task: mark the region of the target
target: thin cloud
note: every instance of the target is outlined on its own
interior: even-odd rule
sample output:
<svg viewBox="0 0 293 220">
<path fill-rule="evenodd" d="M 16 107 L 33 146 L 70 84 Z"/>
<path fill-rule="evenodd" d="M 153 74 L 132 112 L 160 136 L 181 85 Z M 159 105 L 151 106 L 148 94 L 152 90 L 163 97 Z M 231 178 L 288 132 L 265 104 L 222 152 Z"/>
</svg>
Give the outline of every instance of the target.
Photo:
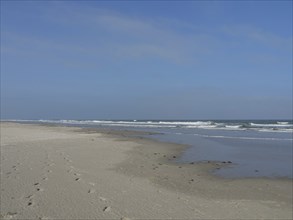
<svg viewBox="0 0 293 220">
<path fill-rule="evenodd" d="M 169 62 L 170 64 L 189 65 L 195 65 L 203 61 L 212 60 L 215 54 L 219 54 L 226 50 L 226 46 L 232 43 L 228 40 L 221 37 L 223 34 L 232 37 L 236 42 L 240 42 L 244 39 L 251 42 L 258 42 L 270 48 L 292 48 L 292 39 L 287 39 L 278 35 L 266 32 L 258 28 L 251 26 L 225 26 L 212 30 L 207 27 L 203 28 L 190 23 L 174 19 L 160 18 L 147 18 L 127 15 L 110 10 L 104 9 L 94 9 L 87 7 L 79 7 L 74 4 L 65 5 L 60 3 L 54 3 L 57 7 L 38 7 L 45 12 L 42 18 L 45 22 L 53 23 L 65 29 L 72 29 L 79 34 L 74 34 L 69 38 L 61 37 L 53 40 L 44 36 L 29 36 L 21 35 L 18 40 L 16 37 L 10 39 L 9 47 L 5 45 L 7 51 L 14 51 L 25 50 L 32 47 L 31 51 L 42 52 L 52 51 L 55 53 L 66 53 L 77 54 L 95 59 L 118 59 L 122 60 L 127 59 L 147 59 L 151 58 Z M 18 32 L 13 34 L 18 37 Z M 20 45 L 28 45 L 24 47 Z"/>
<path fill-rule="evenodd" d="M 237 26 L 225 26 L 222 28 L 222 32 L 228 35 L 233 37 L 238 38 L 249 40 L 251 41 L 260 43 L 269 47 L 273 47 L 281 49 L 291 50 L 292 48 L 292 38 L 289 38 L 283 37 L 279 35 L 271 33 L 259 28 L 253 26 L 247 25 L 239 25 Z"/>
<path fill-rule="evenodd" d="M 180 21 L 174 22 L 174 20 L 167 21 L 166 19 L 148 19 L 133 17 L 112 11 L 100 9 L 78 8 L 73 7 L 70 9 L 66 8 L 65 13 L 62 9 L 58 10 L 54 10 L 54 17 L 46 15 L 46 19 L 54 22 L 63 24 L 65 28 L 69 26 L 74 26 L 77 28 L 83 28 L 83 32 L 89 32 L 98 39 L 104 37 L 103 45 L 104 49 L 102 52 L 111 56 L 121 58 L 125 57 L 125 53 L 134 58 L 143 58 L 151 56 L 168 61 L 175 64 L 182 63 L 187 64 L 191 62 L 190 56 L 193 63 L 206 52 L 212 50 L 215 43 L 213 38 L 202 33 L 184 34 L 178 30 L 178 25 Z M 194 26 L 185 23 L 183 28 L 190 28 L 194 31 Z M 88 47 L 94 48 L 97 44 Z"/>
</svg>

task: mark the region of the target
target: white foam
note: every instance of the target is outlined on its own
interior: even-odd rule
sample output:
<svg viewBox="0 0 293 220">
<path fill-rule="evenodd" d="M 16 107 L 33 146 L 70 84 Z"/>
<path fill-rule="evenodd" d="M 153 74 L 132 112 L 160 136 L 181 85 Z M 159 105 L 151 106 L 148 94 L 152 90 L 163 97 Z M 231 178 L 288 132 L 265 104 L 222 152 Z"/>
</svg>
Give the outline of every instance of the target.
<svg viewBox="0 0 293 220">
<path fill-rule="evenodd" d="M 289 122 L 277 122 L 278 124 L 285 125 L 289 124 Z"/>
<path fill-rule="evenodd" d="M 251 126 L 262 127 L 292 127 L 293 125 L 291 124 L 262 124 L 250 123 Z"/>
<path fill-rule="evenodd" d="M 224 127 L 229 128 L 240 128 L 240 125 L 227 125 Z"/>
<path fill-rule="evenodd" d="M 116 123 L 114 124 L 107 124 L 107 126 L 112 126 L 127 127 L 144 127 L 149 128 L 147 127 L 151 128 L 149 127 L 156 128 L 176 128 L 176 126 L 172 125 L 163 125 L 165 126 L 156 125 L 138 124 L 134 125 L 128 124 L 122 124 Z"/>
<path fill-rule="evenodd" d="M 166 121 L 159 121 L 159 124 L 167 124 L 180 125 L 199 126 L 211 125 L 214 123 L 210 121 L 205 122 L 205 121 L 188 122 L 178 121 L 170 122 Z"/>
<path fill-rule="evenodd" d="M 293 129 L 256 129 L 257 131 L 262 132 L 279 132 L 288 133 L 292 133 L 293 131 Z"/>
<path fill-rule="evenodd" d="M 233 130 L 237 131 L 237 130 L 241 131 L 246 130 L 252 130 L 260 132 L 285 132 L 289 133 L 293 132 L 293 125 L 288 122 L 279 122 L 276 124 L 265 124 L 249 123 L 250 126 L 247 126 L 247 124 L 239 122 L 240 123 L 218 123 L 211 121 L 142 121 L 132 120 L 126 121 L 118 120 L 120 121 L 106 120 L 46 120 L 43 119 L 39 120 L 7 120 L 9 121 L 30 122 L 53 123 L 69 124 L 82 125 L 93 125 L 127 127 L 164 128 L 173 128 L 196 129 L 203 129 L 226 130 Z"/>
<path fill-rule="evenodd" d="M 252 137 L 232 136 L 224 136 L 210 135 L 194 134 L 193 135 L 204 137 L 213 138 L 233 139 L 237 139 L 250 140 L 276 140 L 281 141 L 279 140 L 288 141 L 293 141 L 293 139 L 283 138 L 267 138 L 263 137 L 265 138 Z"/>
</svg>

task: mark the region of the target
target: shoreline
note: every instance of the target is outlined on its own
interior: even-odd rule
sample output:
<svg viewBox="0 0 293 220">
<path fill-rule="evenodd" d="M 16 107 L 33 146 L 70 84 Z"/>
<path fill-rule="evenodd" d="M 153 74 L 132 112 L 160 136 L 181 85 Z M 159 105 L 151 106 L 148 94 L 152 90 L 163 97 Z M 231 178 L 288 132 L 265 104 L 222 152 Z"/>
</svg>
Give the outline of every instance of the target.
<svg viewBox="0 0 293 220">
<path fill-rule="evenodd" d="M 230 165 L 219 162 L 205 162 L 189 164 L 178 163 L 174 161 L 187 146 L 183 145 L 162 142 L 147 138 L 136 136 L 152 134 L 145 132 L 120 131 L 108 129 L 103 131 L 99 129 L 63 126 L 49 126 L 42 124 L 34 124 L 7 122 L 1 122 L 1 136 L 4 135 L 4 144 L 1 139 L 1 152 L 6 158 L 1 155 L 1 180 L 5 180 L 2 186 L 1 214 L 4 219 L 21 217 L 34 218 L 30 209 L 19 204 L 25 198 L 21 195 L 16 205 L 12 203 L 11 197 L 15 197 L 38 177 L 27 168 L 36 169 L 36 173 L 51 170 L 46 176 L 55 174 L 51 183 L 47 185 L 47 193 L 44 198 L 31 194 L 43 202 L 40 207 L 35 204 L 34 208 L 39 217 L 46 218 L 67 217 L 64 219 L 81 218 L 110 218 L 119 219 L 123 217 L 136 218 L 189 218 L 193 219 L 224 218 L 228 219 L 243 218 L 292 218 L 292 181 L 287 179 L 254 178 L 228 179 L 212 175 L 210 170 Z M 53 206 L 45 200 L 53 201 L 77 195 L 82 188 L 86 187 L 86 183 L 82 184 L 87 179 L 87 185 L 95 184 L 85 195 L 80 192 L 80 197 L 85 198 L 80 207 L 86 210 L 89 200 L 97 206 L 101 206 L 98 211 L 91 213 L 69 211 L 71 207 L 75 207 L 74 202 L 66 206 L 64 216 L 58 212 L 51 216 Z M 25 180 L 22 184 L 13 182 L 11 166 L 14 170 L 18 166 L 14 163 L 21 163 L 18 168 L 24 171 L 14 174 L 14 178 L 25 176 Z M 43 166 L 45 159 L 52 167 L 56 166 L 56 170 L 46 168 L 42 169 L 29 165 L 33 163 Z M 78 187 L 65 176 L 75 172 L 81 175 L 73 177 L 82 185 Z M 65 189 L 58 191 L 53 186 L 57 183 L 61 185 L 68 182 L 68 193 Z M 111 199 L 114 204 L 100 205 L 106 197 Z M 23 144 L 34 151 L 24 151 L 20 148 Z M 129 206 L 120 200 L 121 196 L 128 199 Z M 107 195 L 101 197 L 96 195 L 99 190 Z M 154 198 L 161 202 L 155 203 L 158 208 L 154 208 Z M 31 153 L 37 154 L 40 158 L 32 157 Z M 142 209 L 142 200 L 144 204 L 148 208 Z M 98 200 L 90 200 L 94 195 Z M 15 211 L 9 210 L 10 206 L 14 207 Z M 47 157 L 41 159 L 46 151 Z M 25 210 L 20 215 L 18 210 Z M 16 184 L 15 189 L 11 188 L 13 184 Z M 109 207 L 113 210 L 104 211 Z M 23 153 L 27 160 L 22 158 Z M 64 167 L 68 167 L 66 173 Z M 49 205 L 47 209 L 44 205 Z M 19 135 L 15 136 L 17 131 Z"/>
<path fill-rule="evenodd" d="M 135 137 L 125 135 L 124 131 L 115 131 L 114 129 L 113 133 L 109 132 L 106 134 L 118 141 L 128 141 L 140 144 L 127 152 L 128 158 L 117 166 L 114 170 L 118 172 L 121 172 L 126 175 L 131 175 L 143 178 L 148 177 L 153 183 L 171 190 L 176 190 L 191 195 L 201 195 L 206 196 L 232 199 L 231 198 L 232 196 L 226 193 L 233 190 L 238 192 L 242 191 L 242 198 L 255 198 L 256 192 L 250 195 L 244 187 L 248 184 L 247 188 L 251 188 L 255 181 L 259 186 L 253 186 L 261 188 L 265 182 L 292 182 L 292 179 L 288 178 L 251 177 L 235 178 L 229 178 L 218 176 L 212 173 L 214 170 L 219 169 L 233 165 L 222 161 L 208 161 L 185 163 L 176 162 L 176 159 L 190 146 L 175 143 L 159 141 L 148 137 Z M 209 188 L 205 190 L 205 183 L 203 185 L 199 184 L 192 185 L 190 184 L 195 183 L 197 178 L 201 178 L 197 183 L 201 181 L 205 182 L 209 182 Z M 224 190 L 223 194 L 219 194 L 211 192 L 210 187 L 215 187 L 219 190 Z M 131 168 L 131 164 L 135 164 L 139 163 L 143 164 L 139 168 L 135 167 Z M 155 178 L 151 169 L 157 171 L 156 178 Z M 258 197 L 261 200 L 263 192 L 263 188 Z M 198 187 L 202 188 L 199 192 L 194 190 Z M 174 168 L 178 170 L 178 174 L 173 172 Z M 169 175 L 168 181 L 162 181 Z M 131 135 L 131 131 L 126 131 L 126 133 Z M 144 148 L 149 145 L 148 149 Z"/>
<path fill-rule="evenodd" d="M 7 122 L 9 123 L 30 124 L 34 124 L 47 127 L 46 126 L 75 128 L 79 128 L 81 130 L 78 132 L 93 133 L 99 133 L 107 135 L 111 137 L 118 138 L 127 138 L 131 141 L 138 141 L 143 140 L 150 141 L 150 143 L 177 145 L 180 149 L 176 154 L 176 158 L 179 158 L 182 154 L 185 151 L 192 146 L 188 144 L 182 144 L 174 142 L 164 141 L 157 139 L 151 137 L 151 135 L 163 135 L 163 133 L 157 132 L 147 131 L 133 130 L 109 128 L 105 127 L 99 127 L 101 128 L 95 127 L 89 126 L 89 127 L 81 125 L 72 125 L 53 123 L 44 123 L 38 122 L 34 123 L 26 122 Z M 293 179 L 289 177 L 285 176 L 275 176 L 269 177 L 265 176 L 255 177 L 250 176 L 232 177 L 222 175 L 218 175 L 212 172 L 226 167 L 230 167 L 237 164 L 230 161 L 233 159 L 224 161 L 209 160 L 186 162 L 182 162 L 176 161 L 173 157 L 173 164 L 177 164 L 177 163 L 181 165 L 194 164 L 205 166 L 206 174 L 216 178 L 222 179 L 233 180 L 257 179 L 280 180 L 287 180 L 292 181 Z M 170 162 L 171 159 L 167 161 Z"/>
</svg>

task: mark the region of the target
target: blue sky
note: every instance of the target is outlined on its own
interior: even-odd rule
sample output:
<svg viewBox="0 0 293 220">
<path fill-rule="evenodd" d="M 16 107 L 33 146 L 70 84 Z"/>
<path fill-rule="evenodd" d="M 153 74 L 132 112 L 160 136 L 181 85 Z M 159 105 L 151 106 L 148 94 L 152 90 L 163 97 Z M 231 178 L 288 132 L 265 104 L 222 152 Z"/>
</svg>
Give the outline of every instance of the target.
<svg viewBox="0 0 293 220">
<path fill-rule="evenodd" d="M 292 118 L 292 1 L 121 1 L 1 1 L 1 118 L 18 119 L 176 119 L 285 119 Z"/>
</svg>

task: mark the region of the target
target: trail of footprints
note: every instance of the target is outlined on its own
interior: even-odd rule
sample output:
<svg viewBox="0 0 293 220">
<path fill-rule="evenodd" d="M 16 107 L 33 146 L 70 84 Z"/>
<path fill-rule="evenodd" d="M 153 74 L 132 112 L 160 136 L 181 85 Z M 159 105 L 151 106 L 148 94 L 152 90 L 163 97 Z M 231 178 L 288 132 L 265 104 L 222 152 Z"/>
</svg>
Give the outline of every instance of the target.
<svg viewBox="0 0 293 220">
<path fill-rule="evenodd" d="M 67 171 L 67 173 L 71 174 L 74 180 L 75 181 L 80 182 L 84 182 L 81 177 L 81 174 L 77 171 L 75 167 L 69 164 L 72 162 L 71 158 L 70 160 L 68 155 L 65 155 L 64 157 L 64 153 L 60 153 L 61 156 L 62 154 L 64 161 L 65 159 L 66 163 L 69 167 Z M 110 212 L 111 210 L 111 206 L 109 205 L 109 201 L 105 197 L 99 196 L 99 201 L 103 202 L 105 204 L 102 210 L 104 212 Z M 87 191 L 88 194 L 91 194 L 96 195 L 95 183 L 93 182 L 88 182 L 87 184 L 90 186 L 88 190 Z"/>
<path fill-rule="evenodd" d="M 48 180 L 48 174 L 52 172 L 51 167 L 52 167 L 56 164 L 51 160 L 51 155 L 47 152 L 45 160 L 45 166 L 43 168 L 44 172 L 45 170 L 43 177 L 42 175 L 41 180 L 33 183 L 34 191 L 33 193 L 25 197 L 27 200 L 27 207 L 33 207 L 34 205 L 34 197 L 35 193 L 40 193 L 44 191 L 45 189 L 41 187 L 41 183 Z"/>
<path fill-rule="evenodd" d="M 19 170 L 19 166 L 22 164 L 19 162 L 17 162 L 17 164 L 12 166 L 11 169 L 10 171 L 9 169 L 9 171 L 5 173 L 5 177 L 8 178 L 9 178 L 14 174 L 19 174 L 17 171 Z M 17 178 L 17 175 L 15 175 L 15 178 Z M 2 175 L 2 172 L 1 173 Z"/>
<path fill-rule="evenodd" d="M 82 176 L 79 172 L 75 167 L 71 165 L 72 161 L 69 156 L 64 154 L 66 153 L 57 151 L 55 152 L 65 160 L 65 164 L 67 167 L 67 173 L 71 175 L 73 180 L 73 181 L 87 184 L 89 185 L 88 189 L 86 193 L 90 194 L 96 197 L 97 195 L 98 200 L 104 204 L 102 211 L 106 213 L 109 212 L 113 211 L 110 205 L 110 201 L 106 198 L 97 194 L 95 187 L 96 184 L 93 182 L 88 182 L 88 183 L 82 180 L 81 176 Z M 34 206 L 35 204 L 34 197 L 45 190 L 42 186 L 42 183 L 48 180 L 49 178 L 50 173 L 52 173 L 52 169 L 55 165 L 55 164 L 51 158 L 51 154 L 47 152 L 45 159 L 45 163 L 43 168 L 44 172 L 42 178 L 41 176 L 40 181 L 33 182 L 32 185 L 34 189 L 28 196 L 22 197 L 26 200 L 26 204 L 27 208 L 35 207 Z M 6 178 L 10 178 L 13 174 L 18 174 L 17 171 L 19 171 L 19 166 L 23 164 L 17 161 L 17 164 L 13 165 L 9 171 L 5 173 Z M 13 218 L 18 215 L 17 214 L 16 212 L 9 212 L 5 215 L 1 215 L 0 217 L 5 219 L 9 219 Z M 39 219 L 43 219 L 43 217 L 39 217 Z M 120 218 L 123 219 L 129 219 L 127 218 Z M 31 166 L 29 169 L 32 170 Z"/>
<path fill-rule="evenodd" d="M 47 178 L 49 177 L 45 176 L 43 177 L 42 177 L 41 181 L 33 183 L 33 188 L 34 186 L 35 193 L 40 193 L 44 191 L 44 188 L 41 187 L 41 183 L 42 181 L 46 181 L 49 179 Z M 34 205 L 34 203 L 33 199 L 35 194 L 33 193 L 29 195 L 24 198 L 28 199 L 27 202 L 27 206 L 30 207 Z"/>
<path fill-rule="evenodd" d="M 73 181 L 88 184 L 89 186 L 87 193 L 97 197 L 98 198 L 100 202 L 104 203 L 102 210 L 105 213 L 113 211 L 110 205 L 110 201 L 106 198 L 97 194 L 95 187 L 96 184 L 94 182 L 90 182 L 86 183 L 86 182 L 82 180 L 81 176 L 82 176 L 75 167 L 71 165 L 72 161 L 69 156 L 64 154 L 66 153 L 62 152 L 55 152 L 57 153 L 61 156 L 66 163 L 64 164 L 68 167 L 67 169 L 67 173 L 71 175 L 73 180 Z M 42 177 L 40 181 L 33 183 L 33 185 L 35 192 L 25 197 L 27 200 L 27 207 L 33 207 L 35 203 L 34 202 L 34 197 L 35 193 L 42 193 L 45 189 L 41 187 L 41 183 L 48 180 L 49 176 L 47 175 L 52 172 L 51 167 L 52 167 L 56 164 L 50 159 L 50 154 L 47 154 L 46 160 L 47 160 L 45 168 L 44 166 L 45 173 L 43 177 Z M 17 166 L 13 166 L 12 168 L 16 171 L 17 170 Z M 121 219 L 126 220 L 130 219 L 128 218 L 122 217 Z"/>
</svg>

